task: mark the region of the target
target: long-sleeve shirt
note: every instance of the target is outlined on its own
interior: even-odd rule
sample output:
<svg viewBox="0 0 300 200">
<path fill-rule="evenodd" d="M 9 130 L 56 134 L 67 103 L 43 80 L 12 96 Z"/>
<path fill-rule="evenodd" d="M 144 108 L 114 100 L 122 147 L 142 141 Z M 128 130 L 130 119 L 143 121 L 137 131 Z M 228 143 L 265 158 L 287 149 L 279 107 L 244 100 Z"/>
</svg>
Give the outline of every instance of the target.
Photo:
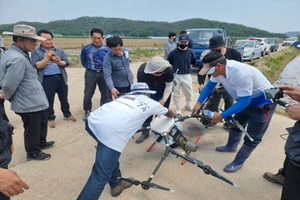
<svg viewBox="0 0 300 200">
<path fill-rule="evenodd" d="M 82 65 L 86 68 L 92 70 L 103 70 L 103 61 L 106 54 L 110 51 L 108 47 L 107 46 L 102 44 L 100 47 L 96 47 L 93 43 L 87 45 L 82 48 L 80 56 Z"/>
<path fill-rule="evenodd" d="M 130 86 L 133 82 L 133 74 L 130 68 L 129 54 L 127 49 L 126 48 L 122 48 L 122 55 L 120 56 L 115 55 L 112 51 L 109 51 L 105 57 L 104 58 L 103 67 L 104 77 L 107 85 L 110 90 L 116 87 L 126 87 Z"/>
</svg>

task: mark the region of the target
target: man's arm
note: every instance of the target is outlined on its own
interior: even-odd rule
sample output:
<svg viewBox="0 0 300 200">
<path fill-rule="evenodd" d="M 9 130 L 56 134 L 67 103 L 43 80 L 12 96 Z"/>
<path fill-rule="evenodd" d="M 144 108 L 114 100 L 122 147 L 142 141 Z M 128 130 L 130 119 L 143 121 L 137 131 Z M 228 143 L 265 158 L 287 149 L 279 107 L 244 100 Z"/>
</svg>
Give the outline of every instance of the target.
<svg viewBox="0 0 300 200">
<path fill-rule="evenodd" d="M 174 112 L 172 110 L 168 109 L 168 112 L 164 115 L 167 117 L 172 118 L 176 118 L 176 116 Z"/>
<path fill-rule="evenodd" d="M 29 189 L 29 186 L 19 177 L 17 173 L 11 170 L 0 168 L 0 191 L 7 196 L 10 197 L 17 195 L 24 192 L 24 189 Z"/>
</svg>

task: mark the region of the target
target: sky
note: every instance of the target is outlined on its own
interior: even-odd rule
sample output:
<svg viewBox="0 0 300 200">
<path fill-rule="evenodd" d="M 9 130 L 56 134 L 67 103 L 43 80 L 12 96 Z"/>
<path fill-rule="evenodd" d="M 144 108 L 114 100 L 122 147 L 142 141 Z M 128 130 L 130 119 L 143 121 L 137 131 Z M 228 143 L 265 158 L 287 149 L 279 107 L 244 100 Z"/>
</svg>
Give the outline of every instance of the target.
<svg viewBox="0 0 300 200">
<path fill-rule="evenodd" d="M 49 21 L 74 19 L 85 16 L 96 17 L 106 17 L 121 18 L 133 20 L 175 22 L 195 18 L 199 18 L 223 22 L 233 23 L 264 30 L 274 33 L 285 33 L 291 31 L 300 31 L 300 0 L 254 0 L 250 1 L 240 0 L 215 0 L 211 1 L 207 0 L 117 0 L 78 0 L 80 1 L 72 0 L 0 0 L 0 24 L 16 23 L 20 21 L 39 22 L 47 23 Z"/>
</svg>

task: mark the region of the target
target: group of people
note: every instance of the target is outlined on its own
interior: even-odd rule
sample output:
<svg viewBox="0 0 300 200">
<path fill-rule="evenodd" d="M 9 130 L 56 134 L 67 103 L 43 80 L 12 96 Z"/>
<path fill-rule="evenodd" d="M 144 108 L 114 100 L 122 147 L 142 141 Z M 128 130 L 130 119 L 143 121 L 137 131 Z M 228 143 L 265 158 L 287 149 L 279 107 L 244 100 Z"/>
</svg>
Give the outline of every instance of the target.
<svg viewBox="0 0 300 200">
<path fill-rule="evenodd" d="M 268 127 L 275 109 L 276 103 L 264 97 L 263 90 L 272 88 L 271 84 L 263 74 L 254 67 L 241 62 L 241 55 L 233 49 L 226 48 L 222 36 L 215 36 L 210 39 L 210 51 L 203 59 L 198 74 L 199 88 L 200 94 L 195 106 L 191 106 L 193 93 L 192 86 L 191 68 L 196 62 L 195 54 L 189 46 L 190 39 L 186 32 L 179 35 L 175 48 L 165 57 L 155 57 L 140 66 L 137 73 L 138 83 L 133 83 L 133 74 L 131 70 L 128 50 L 124 48 L 122 39 L 118 36 L 112 36 L 106 39 L 106 45 L 103 44 L 103 30 L 95 28 L 91 30 L 91 37 L 92 43 L 83 47 L 80 55 L 82 64 L 86 68 L 84 76 L 85 87 L 84 91 L 83 108 L 85 112 L 83 119 L 86 124 L 86 130 L 97 142 L 96 160 L 86 184 L 77 199 L 98 199 L 107 183 L 111 186 L 111 195 L 115 197 L 120 195 L 124 189 L 130 188 L 133 184 L 120 179 L 122 178 L 119 163 L 120 156 L 129 139 L 135 134 L 139 127 L 149 125 L 154 115 L 175 118 L 181 114 L 180 103 L 180 88 L 186 100 L 185 108 L 195 114 L 199 113 L 203 102 L 213 91 L 215 87 L 223 87 L 225 92 L 214 98 L 216 107 L 221 96 L 228 102 L 225 111 L 221 113 L 215 111 L 211 117 L 211 122 L 216 124 L 231 116 L 245 128 L 254 141 L 245 136 L 243 145 L 238 149 L 243 133 L 239 128 L 233 126 L 227 127 L 229 134 L 227 144 L 216 148 L 220 152 L 237 152 L 233 161 L 223 168 L 225 172 L 235 172 L 240 169 L 260 142 Z M 3 34 L 13 36 L 13 43 L 1 60 L 0 69 L 1 99 L 9 100 L 13 111 L 20 116 L 23 122 L 25 147 L 28 160 L 47 160 L 52 156 L 40 150 L 54 147 L 55 141 L 47 141 L 47 127 L 55 127 L 55 117 L 53 107 L 55 93 L 57 93 L 61 104 L 61 109 L 66 120 L 77 121 L 71 114 L 67 96 L 68 92 L 66 68 L 70 63 L 63 50 L 52 45 L 53 34 L 46 30 L 41 30 L 36 34 L 35 28 L 25 25 L 16 25 L 13 32 L 3 32 Z M 294 127 L 288 129 L 289 135 L 285 149 L 287 155 L 284 169 L 285 173 L 284 185 L 281 199 L 299 199 L 300 164 L 299 141 L 299 103 L 285 109 L 291 119 L 298 120 Z M 29 188 L 27 184 L 19 178 L 15 172 L 8 170 L 6 166 L 1 166 L 0 180 L 8 180 L 4 183 L 0 181 L 0 190 L 7 198 L 20 193 Z M 282 86 L 283 92 L 300 102 L 300 89 L 290 86 Z M 92 100 L 97 84 L 101 93 L 100 107 L 92 112 Z M 136 140 L 138 144 L 149 136 L 149 131 L 143 131 L 141 136 Z M 176 108 L 175 112 L 169 109 L 172 91 L 173 102 Z M 176 34 L 171 33 L 168 37 L 175 42 Z M 211 75 L 205 86 L 203 81 L 206 75 Z M 8 142 L 7 148 L 12 154 L 12 144 Z M 36 47 L 37 40 L 42 44 Z M 5 113 L 0 113 L 3 119 Z"/>
</svg>

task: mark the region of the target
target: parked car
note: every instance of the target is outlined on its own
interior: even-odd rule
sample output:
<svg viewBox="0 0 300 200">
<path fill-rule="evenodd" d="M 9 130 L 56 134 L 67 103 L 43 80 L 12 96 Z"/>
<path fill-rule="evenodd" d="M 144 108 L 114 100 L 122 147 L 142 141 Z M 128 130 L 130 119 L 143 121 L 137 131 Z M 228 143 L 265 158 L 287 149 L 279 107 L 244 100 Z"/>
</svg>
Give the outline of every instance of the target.
<svg viewBox="0 0 300 200">
<path fill-rule="evenodd" d="M 288 38 L 283 41 L 282 46 L 292 46 L 294 43 L 295 42 L 297 41 L 297 38 L 291 37 L 292 38 Z"/>
<path fill-rule="evenodd" d="M 277 51 L 279 47 L 279 44 L 277 39 L 275 38 L 267 38 L 269 42 L 271 45 L 271 52 Z"/>
<path fill-rule="evenodd" d="M 253 40 L 254 39 L 250 40 L 237 40 L 235 45 L 239 47 L 244 47 L 244 49 L 242 57 L 243 61 L 246 60 L 252 61 L 252 60 L 257 58 L 258 60 L 261 56 L 262 48 L 262 46 L 258 40 Z"/>
<path fill-rule="evenodd" d="M 271 45 L 268 40 L 267 38 L 253 38 L 259 41 L 261 46 L 262 46 L 262 51 L 261 56 L 263 57 L 265 55 L 269 55 L 271 52 Z"/>
</svg>

